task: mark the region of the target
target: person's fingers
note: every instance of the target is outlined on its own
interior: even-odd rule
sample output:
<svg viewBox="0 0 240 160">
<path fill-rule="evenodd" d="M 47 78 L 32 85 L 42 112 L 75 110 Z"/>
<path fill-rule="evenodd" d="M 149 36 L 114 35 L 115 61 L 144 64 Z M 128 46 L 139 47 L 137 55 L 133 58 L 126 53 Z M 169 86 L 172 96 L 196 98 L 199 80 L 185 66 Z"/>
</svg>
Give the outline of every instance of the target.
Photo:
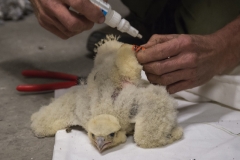
<svg viewBox="0 0 240 160">
<path fill-rule="evenodd" d="M 187 50 L 191 50 L 193 46 L 193 39 L 191 36 L 185 35 L 179 35 L 179 36 L 163 43 L 159 43 L 151 47 L 141 51 L 136 54 L 137 60 L 138 58 L 139 63 L 143 64 L 151 62 L 163 60 L 169 57 L 175 56 L 181 52 L 187 49 Z"/>
<path fill-rule="evenodd" d="M 141 51 L 136 54 L 137 58 L 140 64 L 143 64 L 156 61 L 160 61 L 168 58 L 169 57 L 175 56 L 180 53 L 179 42 L 175 39 L 168 41 L 163 43 L 157 44 L 151 47 Z"/>
<path fill-rule="evenodd" d="M 180 81 L 175 83 L 168 86 L 167 87 L 167 91 L 171 94 L 173 94 L 180 91 L 192 88 L 196 86 L 198 86 L 194 84 L 194 81 L 188 80 L 184 81 Z"/>
<path fill-rule="evenodd" d="M 54 34 L 63 39 L 66 39 L 70 37 L 68 36 L 62 32 L 59 28 L 60 26 L 61 28 L 61 24 L 57 25 L 56 23 L 57 22 L 52 19 L 54 18 L 51 18 L 48 16 L 52 14 L 48 14 L 43 10 L 42 3 L 43 2 L 39 1 L 29 0 L 31 3 L 34 10 L 34 12 L 40 25 L 47 30 Z M 49 4 L 46 6 L 50 6 Z M 44 2 L 46 2 L 45 0 Z M 55 27 L 56 26 L 58 27 Z"/>
<path fill-rule="evenodd" d="M 43 26 L 45 28 L 51 28 L 51 32 L 53 27 L 51 26 L 56 26 L 54 27 L 58 29 L 57 30 L 62 32 L 63 34 L 69 38 L 70 37 L 71 37 L 76 34 L 76 32 L 72 33 L 74 32 L 67 31 L 69 30 L 59 22 L 58 19 L 54 18 L 56 17 L 51 17 L 46 13 L 41 13 L 40 15 L 39 13 L 38 19 L 41 24 L 41 26 Z M 65 37 L 64 39 L 66 39 Z M 50 26 L 52 27 L 49 27 Z"/>
<path fill-rule="evenodd" d="M 100 9 L 94 5 L 88 0 L 31 0 L 36 16 L 43 27 L 52 32 L 60 37 L 65 39 L 82 32 L 82 31 L 87 30 L 93 27 L 95 21 L 96 22 L 104 22 L 105 19 L 103 14 L 102 14 Z M 75 12 L 69 10 L 70 5 L 71 6 L 76 9 L 79 14 Z M 58 29 L 54 32 L 53 26 Z M 100 18 L 103 17 L 103 19 Z M 58 33 L 61 32 L 63 33 Z M 65 35 L 67 36 L 62 36 Z"/>
<path fill-rule="evenodd" d="M 186 53 L 184 54 L 180 54 L 176 56 L 160 61 L 153 62 L 149 63 L 143 65 L 143 70 L 148 73 L 154 74 L 159 76 L 164 74 L 172 72 L 183 69 L 190 68 L 195 68 L 197 65 L 197 55 L 193 53 Z"/>
<path fill-rule="evenodd" d="M 39 20 L 39 24 L 44 28 L 54 34 L 63 39 L 67 39 L 70 37 L 66 35 L 61 31 L 53 25 L 47 22 Z"/>
<path fill-rule="evenodd" d="M 75 24 L 75 29 L 74 28 L 73 26 L 74 31 L 76 29 L 77 30 L 82 31 L 91 29 L 94 25 L 94 24 L 93 22 L 88 20 L 84 15 L 80 15 L 75 12 L 71 11 L 70 10 L 70 14 L 74 17 L 75 17 L 75 22 L 76 20 Z M 79 29 L 79 25 L 81 25 L 81 29 Z M 80 21 L 76 21 L 79 19 L 80 19 Z"/>
<path fill-rule="evenodd" d="M 35 15 L 37 16 L 37 15 L 39 11 L 40 7 L 37 6 L 39 6 L 39 2 L 38 1 L 30 0 L 29 0 L 33 9 Z"/>
<path fill-rule="evenodd" d="M 105 17 L 101 11 L 100 8 L 95 5 L 89 0 L 63 0 L 63 2 L 69 6 L 70 6 L 79 13 L 83 15 L 88 19 L 93 22 L 98 23 L 103 23 L 105 21 Z"/>
<path fill-rule="evenodd" d="M 69 10 L 68 8 L 63 5 L 57 5 L 55 9 L 47 12 L 51 12 L 56 19 L 64 26 L 65 32 L 67 31 L 71 33 L 80 33 L 85 30 L 87 30 L 93 27 L 94 23 L 88 20 L 83 16 L 78 14 L 73 11 Z M 62 14 L 59 14 L 60 13 Z"/>
<path fill-rule="evenodd" d="M 170 40 L 179 36 L 179 35 L 174 34 L 170 35 L 161 35 L 155 34 L 152 36 L 151 37 L 146 44 L 142 45 L 142 47 L 147 48 L 149 48 L 157 44 L 165 42 Z"/>
<path fill-rule="evenodd" d="M 196 72 L 196 70 L 194 69 L 183 69 L 185 70 L 180 70 L 169 73 L 159 76 L 149 73 L 146 74 L 148 79 L 151 83 L 167 86 L 175 83 L 181 81 L 185 80 L 194 79 L 197 77 Z"/>
</svg>

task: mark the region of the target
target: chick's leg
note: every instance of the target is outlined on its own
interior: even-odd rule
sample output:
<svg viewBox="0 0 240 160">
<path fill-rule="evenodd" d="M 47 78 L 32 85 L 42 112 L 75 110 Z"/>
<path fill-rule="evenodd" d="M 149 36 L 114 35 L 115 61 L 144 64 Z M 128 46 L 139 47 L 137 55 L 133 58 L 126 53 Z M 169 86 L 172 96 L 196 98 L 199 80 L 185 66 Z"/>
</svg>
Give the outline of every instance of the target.
<svg viewBox="0 0 240 160">
<path fill-rule="evenodd" d="M 169 139 L 168 142 L 170 144 L 177 140 L 181 139 L 183 135 L 183 129 L 182 128 L 177 126 L 178 127 L 173 128 L 171 132 L 172 133 L 168 135 L 167 138 Z"/>
<path fill-rule="evenodd" d="M 53 136 L 58 130 L 67 128 L 68 127 L 73 125 L 77 125 L 78 121 L 76 116 L 74 112 L 76 107 L 76 99 L 77 91 L 76 89 L 72 89 L 67 93 L 46 106 L 44 106 L 37 112 L 32 115 L 31 120 L 32 122 L 31 127 L 34 133 L 37 137 L 40 137 Z"/>
</svg>

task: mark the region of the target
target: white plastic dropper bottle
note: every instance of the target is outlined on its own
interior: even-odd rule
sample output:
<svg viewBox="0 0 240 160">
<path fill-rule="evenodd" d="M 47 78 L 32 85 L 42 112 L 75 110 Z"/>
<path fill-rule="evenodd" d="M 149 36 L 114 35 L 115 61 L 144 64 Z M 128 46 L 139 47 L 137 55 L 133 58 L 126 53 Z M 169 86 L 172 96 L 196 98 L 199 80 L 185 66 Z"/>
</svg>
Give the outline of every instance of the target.
<svg viewBox="0 0 240 160">
<path fill-rule="evenodd" d="M 110 5 L 102 0 L 90 0 L 91 2 L 100 8 L 105 16 L 105 23 L 111 27 L 113 28 L 117 27 L 118 30 L 122 32 L 125 32 L 134 37 L 142 38 L 142 36 L 143 35 L 139 34 L 139 31 L 133 27 L 132 27 L 128 21 L 121 17 L 121 15 L 114 10 L 112 10 Z"/>
</svg>

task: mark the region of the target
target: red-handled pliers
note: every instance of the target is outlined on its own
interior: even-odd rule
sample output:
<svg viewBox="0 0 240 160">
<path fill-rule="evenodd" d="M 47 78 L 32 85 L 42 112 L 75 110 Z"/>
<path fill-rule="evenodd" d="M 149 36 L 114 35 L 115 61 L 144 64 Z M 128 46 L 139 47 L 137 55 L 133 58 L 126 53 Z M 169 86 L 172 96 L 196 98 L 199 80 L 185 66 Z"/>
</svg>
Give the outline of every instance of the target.
<svg viewBox="0 0 240 160">
<path fill-rule="evenodd" d="M 24 92 L 32 92 L 49 91 L 64 88 L 68 88 L 79 84 L 81 80 L 87 79 L 85 78 L 79 77 L 75 75 L 68 74 L 59 72 L 46 71 L 38 70 L 24 70 L 23 72 L 22 70 L 22 75 L 28 77 L 34 77 L 45 78 L 60 79 L 64 80 L 68 80 L 70 81 L 60 82 L 51 83 L 43 84 L 34 84 L 18 85 L 16 89 L 19 91 Z"/>
</svg>

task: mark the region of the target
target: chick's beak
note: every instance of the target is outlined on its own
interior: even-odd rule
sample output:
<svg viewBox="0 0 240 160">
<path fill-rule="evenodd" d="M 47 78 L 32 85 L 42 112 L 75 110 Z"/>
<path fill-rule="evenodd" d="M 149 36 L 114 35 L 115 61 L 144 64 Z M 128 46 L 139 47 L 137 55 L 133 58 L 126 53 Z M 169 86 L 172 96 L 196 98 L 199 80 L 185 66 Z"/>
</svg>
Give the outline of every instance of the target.
<svg viewBox="0 0 240 160">
<path fill-rule="evenodd" d="M 109 141 L 105 141 L 105 138 L 103 137 L 96 137 L 95 144 L 96 142 L 96 146 L 100 152 L 101 152 L 108 147 L 108 144 L 112 143 Z"/>
</svg>

